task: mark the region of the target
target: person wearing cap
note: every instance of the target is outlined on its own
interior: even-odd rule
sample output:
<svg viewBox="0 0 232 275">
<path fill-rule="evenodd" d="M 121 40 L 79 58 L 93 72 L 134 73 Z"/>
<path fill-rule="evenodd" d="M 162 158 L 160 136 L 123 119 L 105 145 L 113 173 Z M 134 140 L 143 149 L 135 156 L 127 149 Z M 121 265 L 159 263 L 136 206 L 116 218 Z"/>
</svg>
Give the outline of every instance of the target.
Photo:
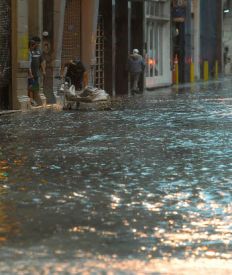
<svg viewBox="0 0 232 275">
<path fill-rule="evenodd" d="M 130 74 L 131 78 L 132 93 L 133 92 L 139 92 L 139 86 L 138 86 L 141 74 L 142 74 L 145 68 L 145 63 L 142 56 L 139 54 L 139 50 L 138 49 L 134 49 L 132 54 L 129 56 L 128 63 L 128 70 Z"/>
</svg>

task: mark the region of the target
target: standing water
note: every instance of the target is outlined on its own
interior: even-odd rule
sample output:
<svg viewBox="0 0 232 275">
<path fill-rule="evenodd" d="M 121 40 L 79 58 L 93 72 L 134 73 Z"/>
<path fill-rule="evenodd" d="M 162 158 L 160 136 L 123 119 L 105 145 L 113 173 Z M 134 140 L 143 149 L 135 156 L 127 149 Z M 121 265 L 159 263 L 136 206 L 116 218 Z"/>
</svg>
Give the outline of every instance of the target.
<svg viewBox="0 0 232 275">
<path fill-rule="evenodd" d="M 148 273 L 159 274 L 211 274 L 232 274 L 232 107 L 231 80 L 209 84 L 199 84 L 189 87 L 163 89 L 126 99 L 110 111 L 95 111 L 91 112 L 50 110 L 41 110 L 0 117 L 0 274 L 74 274 L 87 272 L 101 274 L 109 272 L 120 274 Z"/>
</svg>

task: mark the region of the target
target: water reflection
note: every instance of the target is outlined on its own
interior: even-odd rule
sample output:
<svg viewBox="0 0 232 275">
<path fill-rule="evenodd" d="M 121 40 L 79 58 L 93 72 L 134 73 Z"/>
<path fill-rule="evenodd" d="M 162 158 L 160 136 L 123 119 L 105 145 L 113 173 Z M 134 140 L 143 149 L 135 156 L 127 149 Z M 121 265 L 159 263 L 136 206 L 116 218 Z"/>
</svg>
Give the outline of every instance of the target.
<svg viewBox="0 0 232 275">
<path fill-rule="evenodd" d="M 1 186 L 0 187 L 0 246 L 6 242 L 8 240 L 14 237 L 19 234 L 20 230 L 20 224 L 16 218 L 12 213 L 16 210 L 14 205 L 8 202 L 6 202 L 2 201 L 2 198 L 7 192 L 8 187 L 5 185 Z"/>
<path fill-rule="evenodd" d="M 201 85 L 179 88 L 178 93 L 170 88 L 155 92 L 147 92 L 144 96 L 134 97 L 125 101 L 109 112 L 84 112 L 53 110 L 38 111 L 27 114 L 0 118 L 1 149 L 0 162 L 2 216 L 0 226 L 5 225 L 3 237 L 7 237 L 7 241 L 0 252 L 5 265 L 0 265 L 0 271 L 10 269 L 11 258 L 18 257 L 13 270 L 25 269 L 32 273 L 37 269 L 43 272 L 66 272 L 72 275 L 76 272 L 96 270 L 100 272 L 158 272 L 169 274 L 193 274 L 198 270 L 231 272 L 232 230 L 231 224 L 232 212 L 232 156 L 232 115 L 230 84 L 223 82 L 207 86 Z M 35 260 L 40 259 L 42 264 L 37 266 Z M 190 268 L 193 273 L 183 273 Z M 14 230 L 19 226 L 21 231 Z M 11 225 L 12 229 L 6 228 Z"/>
</svg>

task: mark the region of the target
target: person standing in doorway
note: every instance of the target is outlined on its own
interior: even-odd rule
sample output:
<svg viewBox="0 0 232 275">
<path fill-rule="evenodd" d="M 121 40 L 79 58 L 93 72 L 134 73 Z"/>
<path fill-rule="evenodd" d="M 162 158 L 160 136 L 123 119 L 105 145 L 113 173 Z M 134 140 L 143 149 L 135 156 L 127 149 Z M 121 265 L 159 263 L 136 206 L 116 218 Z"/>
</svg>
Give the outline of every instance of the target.
<svg viewBox="0 0 232 275">
<path fill-rule="evenodd" d="M 130 74 L 131 80 L 132 92 L 139 92 L 139 86 L 138 86 L 141 74 L 142 74 L 145 68 L 145 63 L 143 57 L 139 54 L 139 50 L 138 49 L 134 49 L 132 54 L 129 56 L 128 63 L 128 69 Z"/>
<path fill-rule="evenodd" d="M 53 50 L 51 46 L 51 38 L 48 31 L 44 31 L 42 34 L 42 54 L 44 59 L 46 63 L 46 77 L 43 77 L 43 92 L 46 98 L 46 102 L 49 104 L 53 104 L 57 102 L 56 101 L 53 91 L 53 69 L 54 55 Z"/>
<path fill-rule="evenodd" d="M 30 101 L 35 105 L 41 105 L 42 101 L 40 97 L 40 83 L 41 71 L 43 76 L 47 75 L 46 74 L 45 67 L 46 69 L 46 63 L 42 55 L 40 48 L 40 44 L 41 40 L 38 36 L 34 36 L 31 41 L 35 43 L 31 49 L 30 47 L 30 54 L 29 52 L 30 58 L 30 65 L 29 72 L 31 80 L 31 93 L 34 101 Z"/>
<path fill-rule="evenodd" d="M 32 106 L 37 106 L 37 104 L 34 100 L 33 87 L 34 81 L 34 77 L 32 72 L 32 68 L 31 64 L 32 60 L 32 51 L 35 49 L 36 43 L 35 41 L 31 39 L 29 42 L 29 60 L 30 64 L 28 74 L 28 95 L 30 99 L 30 102 Z"/>
</svg>

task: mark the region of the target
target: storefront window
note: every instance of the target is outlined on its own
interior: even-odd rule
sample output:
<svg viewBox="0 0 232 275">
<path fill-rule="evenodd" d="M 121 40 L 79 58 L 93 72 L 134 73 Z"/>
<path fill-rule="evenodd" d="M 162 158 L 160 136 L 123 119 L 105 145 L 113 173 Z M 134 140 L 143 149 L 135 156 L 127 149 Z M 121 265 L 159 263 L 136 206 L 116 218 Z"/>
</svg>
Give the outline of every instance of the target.
<svg viewBox="0 0 232 275">
<path fill-rule="evenodd" d="M 146 12 L 147 16 L 151 16 L 162 17 L 164 14 L 164 9 L 165 1 L 155 1 L 151 2 L 148 2 L 146 5 Z"/>
<path fill-rule="evenodd" d="M 146 75 L 147 77 L 162 76 L 163 74 L 163 44 L 164 39 L 163 38 L 163 32 L 165 24 L 169 21 L 169 17 L 165 15 L 165 10 L 167 14 L 169 10 L 168 5 L 170 5 L 169 1 L 162 0 L 158 1 L 146 2 L 146 42 L 147 47 L 146 52 L 147 68 Z"/>
<path fill-rule="evenodd" d="M 147 69 L 146 76 L 150 77 L 162 75 L 163 73 L 163 68 L 162 47 L 162 24 L 159 23 L 154 21 L 154 22 L 150 21 L 147 25 Z"/>
</svg>

